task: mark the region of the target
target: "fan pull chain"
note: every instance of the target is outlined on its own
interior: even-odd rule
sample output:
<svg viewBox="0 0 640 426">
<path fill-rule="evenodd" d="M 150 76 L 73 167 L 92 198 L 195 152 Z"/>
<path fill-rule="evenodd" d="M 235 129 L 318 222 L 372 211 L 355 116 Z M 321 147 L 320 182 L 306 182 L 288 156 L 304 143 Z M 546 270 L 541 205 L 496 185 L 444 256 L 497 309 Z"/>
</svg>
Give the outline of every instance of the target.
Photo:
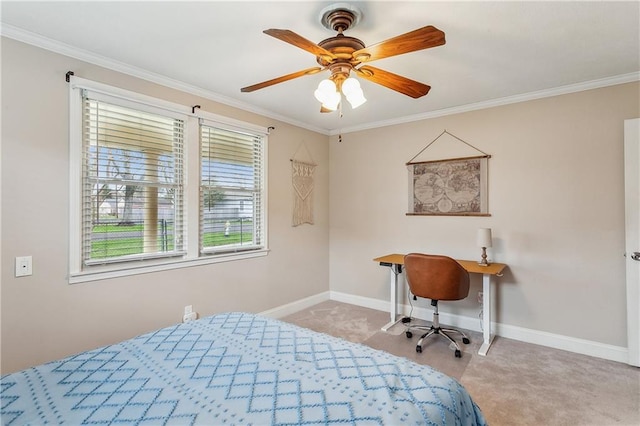
<svg viewBox="0 0 640 426">
<path fill-rule="evenodd" d="M 342 120 L 343 115 L 342 104 L 342 100 L 339 104 L 339 122 L 341 118 Z M 342 136 L 340 127 L 340 125 L 338 130 L 339 132 L 339 138 L 338 140 L 340 144 L 342 141 Z"/>
</svg>

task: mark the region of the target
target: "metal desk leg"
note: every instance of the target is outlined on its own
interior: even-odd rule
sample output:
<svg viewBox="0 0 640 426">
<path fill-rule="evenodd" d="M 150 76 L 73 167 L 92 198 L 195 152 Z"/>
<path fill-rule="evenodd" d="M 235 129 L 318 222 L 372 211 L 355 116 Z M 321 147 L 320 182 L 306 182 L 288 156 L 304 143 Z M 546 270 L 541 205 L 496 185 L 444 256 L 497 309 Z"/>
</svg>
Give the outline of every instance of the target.
<svg viewBox="0 0 640 426">
<path fill-rule="evenodd" d="M 491 274 L 483 274 L 483 342 L 478 352 L 479 355 L 486 356 L 487 353 L 494 337 L 491 333 Z"/>
<path fill-rule="evenodd" d="M 385 325 L 381 328 L 382 331 L 386 331 L 394 325 L 400 321 L 403 317 L 397 318 L 397 294 L 398 278 L 402 273 L 402 265 L 392 264 L 390 267 L 390 322 Z"/>
</svg>

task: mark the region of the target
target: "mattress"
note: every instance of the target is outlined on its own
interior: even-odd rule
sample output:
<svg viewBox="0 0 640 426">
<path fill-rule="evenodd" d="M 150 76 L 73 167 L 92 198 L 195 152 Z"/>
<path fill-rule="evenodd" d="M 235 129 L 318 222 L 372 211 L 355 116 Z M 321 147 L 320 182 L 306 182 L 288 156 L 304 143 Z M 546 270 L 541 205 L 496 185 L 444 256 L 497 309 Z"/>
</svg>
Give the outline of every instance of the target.
<svg viewBox="0 0 640 426">
<path fill-rule="evenodd" d="M 121 424 L 174 425 L 263 424 L 372 424 L 483 425 L 485 421 L 480 410 L 460 383 L 436 370 L 384 352 L 276 320 L 248 313 L 231 312 L 168 327 L 121 342 L 3 376 L 1 380 L 1 421 L 5 425 L 42 424 Z"/>
</svg>

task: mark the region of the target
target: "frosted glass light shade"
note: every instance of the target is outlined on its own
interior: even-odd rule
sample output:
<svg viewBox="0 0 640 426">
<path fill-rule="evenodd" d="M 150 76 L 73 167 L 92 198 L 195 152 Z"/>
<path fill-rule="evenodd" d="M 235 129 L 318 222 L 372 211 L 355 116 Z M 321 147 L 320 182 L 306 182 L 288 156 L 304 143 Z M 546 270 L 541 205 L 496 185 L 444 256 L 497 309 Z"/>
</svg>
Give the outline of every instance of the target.
<svg viewBox="0 0 640 426">
<path fill-rule="evenodd" d="M 320 82 L 317 89 L 313 92 L 315 97 L 321 103 L 323 107 L 332 111 L 337 109 L 341 101 L 341 93 L 337 91 L 336 83 L 328 78 Z M 359 81 L 349 76 L 341 85 L 341 90 L 351 105 L 354 109 L 365 103 L 366 99 L 360 86 Z"/>
<path fill-rule="evenodd" d="M 340 93 L 337 90 L 335 83 L 332 80 L 326 79 L 320 82 L 317 89 L 314 91 L 314 95 L 317 100 L 321 102 L 322 106 L 330 110 L 336 110 L 341 99 Z"/>
<path fill-rule="evenodd" d="M 348 77 L 342 84 L 342 91 L 344 95 L 348 98 L 351 94 L 355 94 L 359 91 L 361 91 L 360 84 L 355 78 L 351 77 Z"/>
<path fill-rule="evenodd" d="M 319 91 L 326 94 L 336 91 L 336 87 L 334 82 L 333 81 L 328 79 L 324 79 L 319 83 L 318 87 L 318 91 Z"/>
<path fill-rule="evenodd" d="M 354 109 L 365 103 L 366 99 L 360 85 L 359 81 L 352 77 L 348 77 L 342 84 L 342 92 L 345 96 L 351 105 Z"/>
<path fill-rule="evenodd" d="M 314 95 L 319 102 L 323 103 L 331 97 L 333 93 L 336 93 L 336 87 L 333 81 L 326 79 L 320 82 L 317 89 L 315 90 Z"/>
<path fill-rule="evenodd" d="M 491 229 L 489 228 L 480 228 L 482 229 L 478 229 L 477 236 L 477 246 L 480 247 L 492 247 L 492 238 Z"/>
<path fill-rule="evenodd" d="M 347 99 L 351 105 L 353 109 L 354 109 L 360 106 L 366 102 L 366 98 L 364 96 L 361 89 L 360 89 L 360 93 L 355 95 L 347 96 Z"/>
<path fill-rule="evenodd" d="M 339 104 L 341 100 L 341 96 L 339 92 L 334 92 L 330 94 L 322 104 L 325 108 L 332 110 L 332 111 L 337 109 Z"/>
</svg>

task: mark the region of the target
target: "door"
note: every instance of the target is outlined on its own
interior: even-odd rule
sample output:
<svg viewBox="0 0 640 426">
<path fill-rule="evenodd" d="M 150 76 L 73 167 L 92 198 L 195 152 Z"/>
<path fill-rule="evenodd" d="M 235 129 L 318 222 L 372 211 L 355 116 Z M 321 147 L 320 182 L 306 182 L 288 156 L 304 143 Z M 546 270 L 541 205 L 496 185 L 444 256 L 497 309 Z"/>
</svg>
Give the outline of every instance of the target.
<svg viewBox="0 0 640 426">
<path fill-rule="evenodd" d="M 640 366 L 640 118 L 639 119 L 625 120 L 624 127 L 625 186 L 625 200 L 626 270 L 627 292 L 627 324 L 629 365 Z"/>
</svg>

